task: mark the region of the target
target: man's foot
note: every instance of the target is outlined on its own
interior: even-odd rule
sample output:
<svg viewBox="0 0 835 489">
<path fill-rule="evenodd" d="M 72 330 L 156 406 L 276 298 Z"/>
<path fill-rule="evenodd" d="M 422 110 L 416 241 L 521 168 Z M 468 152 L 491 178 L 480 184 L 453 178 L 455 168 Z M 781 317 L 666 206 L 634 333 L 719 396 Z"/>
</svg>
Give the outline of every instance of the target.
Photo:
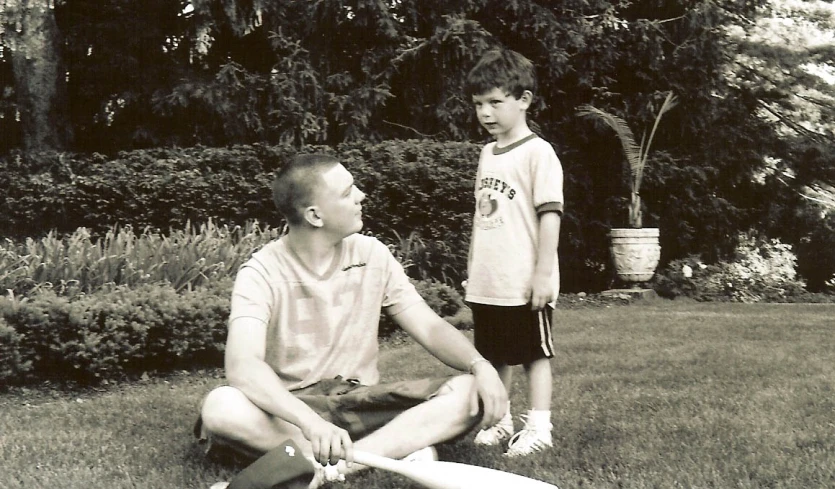
<svg viewBox="0 0 835 489">
<path fill-rule="evenodd" d="M 313 478 L 309 484 L 307 489 L 316 489 L 327 482 L 341 482 L 346 480 L 343 471 L 346 466 L 344 461 L 340 460 L 336 465 L 322 465 L 313 459 L 312 462 L 316 470 Z"/>
<path fill-rule="evenodd" d="M 551 432 L 553 425 L 549 422 L 536 425 L 531 423 L 526 419 L 525 427 L 510 438 L 505 455 L 509 457 L 516 457 L 528 455 L 553 446 Z"/>
<path fill-rule="evenodd" d="M 345 476 L 344 472 L 347 467 L 344 461 L 340 460 L 336 465 L 329 465 L 323 466 L 314 460 L 313 463 L 316 468 L 316 472 L 313 479 L 308 486 L 308 489 L 317 489 L 326 482 L 338 482 L 345 481 Z M 403 458 L 402 460 L 410 462 L 427 461 L 438 461 L 438 456 L 437 451 L 434 446 L 429 446 L 415 451 Z"/>
<path fill-rule="evenodd" d="M 494 446 L 501 444 L 505 440 L 509 439 L 513 434 L 514 429 L 512 417 L 508 412 L 497 424 L 489 428 L 483 429 L 478 432 L 474 440 L 475 445 Z"/>
<path fill-rule="evenodd" d="M 438 455 L 437 451 L 434 446 L 429 446 L 411 453 L 402 459 L 404 461 L 411 462 L 434 461 L 438 461 Z"/>
</svg>

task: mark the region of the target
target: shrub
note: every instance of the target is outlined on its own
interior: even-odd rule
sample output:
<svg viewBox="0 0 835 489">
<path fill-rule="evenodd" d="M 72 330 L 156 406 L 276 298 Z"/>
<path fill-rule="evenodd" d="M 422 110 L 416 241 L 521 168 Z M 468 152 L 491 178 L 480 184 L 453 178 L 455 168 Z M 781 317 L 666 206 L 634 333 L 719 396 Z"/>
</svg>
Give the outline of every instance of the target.
<svg viewBox="0 0 835 489">
<path fill-rule="evenodd" d="M 798 270 L 808 283 L 808 288 L 813 291 L 835 293 L 835 212 L 830 212 L 818 221 L 814 221 L 809 230 L 804 236 L 800 237 L 797 247 L 798 261 Z"/>
<path fill-rule="evenodd" d="M 8 385 L 20 382 L 33 369 L 32 360 L 33 355 L 27 353 L 22 350 L 21 345 L 23 338 L 15 329 L 8 325 L 2 316 L 0 316 L 0 384 Z"/>
<path fill-rule="evenodd" d="M 452 287 L 442 283 L 432 280 L 422 280 L 418 281 L 413 281 L 417 291 L 424 299 L 428 306 L 439 315 L 446 318 L 451 317 L 457 314 L 461 308 L 465 307 L 463 299 L 459 293 Z"/>
<path fill-rule="evenodd" d="M 686 296 L 702 301 L 714 300 L 740 302 L 780 302 L 805 292 L 804 283 L 796 277 L 796 257 L 790 246 L 775 239 L 769 240 L 759 238 L 752 234 L 740 235 L 735 260 L 730 262 L 722 261 L 715 264 L 705 264 L 697 257 L 671 261 L 656 277 L 656 287 L 661 295 L 672 297 L 679 296 Z"/>
<path fill-rule="evenodd" d="M 278 222 L 279 218 L 270 200 L 269 189 L 270 172 L 279 166 L 293 150 L 288 147 L 254 145 L 223 148 L 150 149 L 120 153 L 113 159 L 97 154 L 87 155 L 60 154 L 29 166 L 14 158 L 0 159 L 0 188 L 6 189 L 6 211 L 0 215 L 0 235 L 14 238 L 39 237 L 54 229 L 60 234 L 75 232 L 76 228 L 85 227 L 96 237 L 114 226 L 130 225 L 136 229 L 166 230 L 170 227 L 183 228 L 188 222 L 203 223 L 212 219 L 219 224 L 239 225 L 255 219 L 265 222 Z"/>
<path fill-rule="evenodd" d="M 23 301 L 0 299 L 0 316 L 4 319 L 2 335 L 13 340 L 8 346 L 12 353 L 4 352 L 0 372 L 21 381 L 37 379 L 59 379 L 87 383 L 136 376 L 147 371 L 169 371 L 175 368 L 193 368 L 203 366 L 219 366 L 225 340 L 232 280 L 225 279 L 212 286 L 179 293 L 167 284 L 147 284 L 134 289 L 122 287 L 92 295 L 80 295 L 73 299 L 44 291 Z"/>
<path fill-rule="evenodd" d="M 471 325 L 466 320 L 466 315 L 462 317 L 462 312 L 467 309 L 461 296 L 454 288 L 434 280 L 411 280 L 417 291 L 424 299 L 428 306 L 440 316 L 460 329 L 464 329 Z M 389 336 L 400 328 L 390 317 L 383 313 L 380 320 L 379 335 L 384 338 Z"/>
<path fill-rule="evenodd" d="M 44 289 L 27 299 L 19 300 L 12 296 L 0 298 L 0 381 L 4 384 L 26 383 L 45 379 L 89 383 L 137 377 L 146 372 L 167 372 L 182 368 L 218 367 L 222 365 L 233 277 L 223 277 L 194 290 L 177 291 L 169 284 L 143 284 L 133 289 L 124 286 L 71 297 L 58 295 L 52 290 Z M 432 309 L 461 327 L 467 327 L 466 315 L 462 316 L 463 302 L 455 289 L 434 281 L 414 281 L 415 285 Z M 386 317 L 381 321 L 380 336 L 386 336 L 396 329 L 394 322 Z"/>
<path fill-rule="evenodd" d="M 0 236 L 18 239 L 42 237 L 54 230 L 54 237 L 75 233 L 78 228 L 87 228 L 93 238 L 102 237 L 117 226 L 163 234 L 188 227 L 192 223 L 214 222 L 218 227 L 243 225 L 254 220 L 280 229 L 281 219 L 274 207 L 270 189 L 271 176 L 296 150 L 288 146 L 251 145 L 220 148 L 153 149 L 124 152 L 111 159 L 98 155 L 57 155 L 28 166 L 16 158 L 0 159 L 0 188 L 6 189 L 4 213 L 0 213 Z M 444 143 L 429 141 L 403 140 L 378 143 L 359 142 L 343 144 L 337 147 L 307 146 L 300 151 L 333 153 L 352 171 L 371 204 L 365 207 L 366 230 L 390 243 L 413 232 L 423 240 L 433 259 L 422 265 L 429 276 L 458 283 L 465 269 L 473 202 L 473 182 L 479 146 L 468 143 Z"/>
</svg>

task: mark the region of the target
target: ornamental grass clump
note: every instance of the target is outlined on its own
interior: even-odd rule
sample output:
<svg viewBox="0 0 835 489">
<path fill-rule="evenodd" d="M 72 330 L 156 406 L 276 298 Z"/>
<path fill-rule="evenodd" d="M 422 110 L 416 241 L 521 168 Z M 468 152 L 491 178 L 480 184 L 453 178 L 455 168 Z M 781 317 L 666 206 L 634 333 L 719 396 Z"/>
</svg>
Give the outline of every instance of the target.
<svg viewBox="0 0 835 489">
<path fill-rule="evenodd" d="M 170 231 L 168 235 L 148 229 L 137 234 L 130 226 L 110 228 L 101 238 L 93 238 L 87 228 L 80 228 L 64 238 L 53 232 L 40 239 L 28 238 L 23 244 L 8 240 L 0 246 L 0 290 L 10 290 L 19 295 L 29 294 L 42 289 L 50 289 L 60 295 L 90 294 L 99 290 L 123 286 L 133 287 L 150 283 L 168 283 L 178 292 L 200 286 L 215 278 L 232 276 L 252 252 L 278 236 L 278 231 L 252 221 L 243 227 L 217 226 L 211 220 L 197 228 L 188 224 L 182 229 Z"/>
</svg>

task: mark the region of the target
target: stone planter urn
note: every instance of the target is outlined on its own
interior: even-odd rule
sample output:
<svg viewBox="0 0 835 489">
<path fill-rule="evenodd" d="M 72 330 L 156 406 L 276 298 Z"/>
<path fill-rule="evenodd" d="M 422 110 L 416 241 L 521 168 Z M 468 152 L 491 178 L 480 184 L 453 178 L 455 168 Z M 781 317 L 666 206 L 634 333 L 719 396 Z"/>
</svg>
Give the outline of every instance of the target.
<svg viewBox="0 0 835 489">
<path fill-rule="evenodd" d="M 614 264 L 617 277 L 622 281 L 637 287 L 640 283 L 649 281 L 653 276 L 660 260 L 659 228 L 614 228 L 609 232 L 610 242 L 610 251 Z"/>
</svg>

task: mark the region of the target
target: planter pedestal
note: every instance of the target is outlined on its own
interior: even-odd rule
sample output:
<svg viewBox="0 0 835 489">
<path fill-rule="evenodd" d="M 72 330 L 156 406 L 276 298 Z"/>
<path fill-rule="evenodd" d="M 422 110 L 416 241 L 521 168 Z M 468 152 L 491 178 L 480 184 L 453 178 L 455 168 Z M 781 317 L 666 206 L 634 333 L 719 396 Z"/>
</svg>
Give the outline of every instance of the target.
<svg viewBox="0 0 835 489">
<path fill-rule="evenodd" d="M 629 300 L 647 300 L 657 298 L 658 296 L 655 290 L 646 288 L 632 288 L 628 289 L 611 289 L 603 291 L 601 295 L 609 297 L 623 298 Z"/>
</svg>

